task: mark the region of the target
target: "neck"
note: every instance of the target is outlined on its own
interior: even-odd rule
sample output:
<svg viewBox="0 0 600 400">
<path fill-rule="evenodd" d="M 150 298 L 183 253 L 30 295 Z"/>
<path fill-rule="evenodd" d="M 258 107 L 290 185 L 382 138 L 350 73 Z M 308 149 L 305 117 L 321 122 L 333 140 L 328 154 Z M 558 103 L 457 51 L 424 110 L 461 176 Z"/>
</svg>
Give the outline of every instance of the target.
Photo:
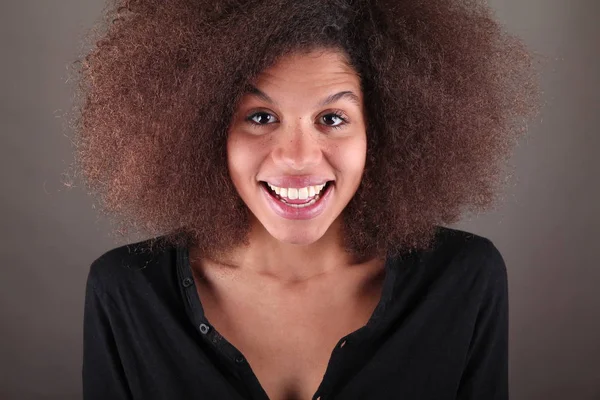
<svg viewBox="0 0 600 400">
<path fill-rule="evenodd" d="M 277 281 L 288 282 L 304 281 L 337 272 L 356 263 L 343 247 L 341 236 L 341 221 L 336 221 L 318 241 L 307 245 L 284 243 L 274 238 L 260 225 L 254 224 L 249 235 L 249 245 L 239 247 L 233 250 L 223 259 L 211 261 L 234 268 L 243 272 Z"/>
</svg>

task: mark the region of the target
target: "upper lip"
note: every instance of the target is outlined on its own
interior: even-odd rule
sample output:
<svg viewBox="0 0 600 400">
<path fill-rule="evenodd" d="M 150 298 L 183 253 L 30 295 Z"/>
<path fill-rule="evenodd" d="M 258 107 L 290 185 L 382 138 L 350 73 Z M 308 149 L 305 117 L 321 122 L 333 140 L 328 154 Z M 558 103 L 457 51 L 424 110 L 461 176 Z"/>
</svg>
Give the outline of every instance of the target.
<svg viewBox="0 0 600 400">
<path fill-rule="evenodd" d="M 304 187 L 321 185 L 333 180 L 334 179 L 328 179 L 321 176 L 279 176 L 277 177 L 272 177 L 264 180 L 264 181 L 274 186 L 284 188 L 302 188 Z"/>
</svg>

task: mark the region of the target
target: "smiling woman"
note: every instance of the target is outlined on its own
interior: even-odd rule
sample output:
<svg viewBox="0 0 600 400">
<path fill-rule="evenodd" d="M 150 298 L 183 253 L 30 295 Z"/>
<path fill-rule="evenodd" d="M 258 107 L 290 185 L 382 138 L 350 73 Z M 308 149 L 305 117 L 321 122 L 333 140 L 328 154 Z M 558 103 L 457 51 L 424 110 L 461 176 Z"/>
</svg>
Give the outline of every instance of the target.
<svg viewBox="0 0 600 400">
<path fill-rule="evenodd" d="M 355 193 L 360 183 L 364 168 L 367 148 L 366 129 L 363 112 L 360 78 L 347 63 L 345 55 L 337 50 L 322 51 L 288 56 L 261 74 L 250 92 L 243 97 L 238 107 L 238 113 L 229 128 L 227 148 L 229 174 L 238 193 L 251 212 L 251 218 L 257 229 L 265 228 L 273 242 L 270 247 L 276 247 L 278 242 L 307 245 L 318 241 L 340 215 Z M 326 247 L 335 248 L 335 242 Z M 332 236 L 341 237 L 340 231 Z"/>
<path fill-rule="evenodd" d="M 483 2 L 442 0 L 436 2 L 345 0 L 114 1 L 108 12 L 106 30 L 99 32 L 94 49 L 82 58 L 76 123 L 77 173 L 81 175 L 103 210 L 120 224 L 116 232 L 142 231 L 151 238 L 108 251 L 91 263 L 86 294 L 83 374 L 85 399 L 506 399 L 508 395 L 508 325 L 507 273 L 502 256 L 488 239 L 440 225 L 456 222 L 464 211 L 481 211 L 493 205 L 510 148 L 537 109 L 538 91 L 529 53 L 519 39 L 503 32 Z"/>
</svg>

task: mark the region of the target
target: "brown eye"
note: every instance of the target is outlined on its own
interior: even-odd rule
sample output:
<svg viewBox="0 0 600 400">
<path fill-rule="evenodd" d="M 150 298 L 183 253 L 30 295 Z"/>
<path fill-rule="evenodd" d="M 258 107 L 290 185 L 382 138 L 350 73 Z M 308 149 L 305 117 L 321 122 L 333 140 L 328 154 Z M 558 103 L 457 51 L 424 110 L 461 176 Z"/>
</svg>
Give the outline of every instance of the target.
<svg viewBox="0 0 600 400">
<path fill-rule="evenodd" d="M 322 116 L 321 119 L 327 127 L 340 129 L 338 128 L 340 128 L 348 122 L 346 118 L 341 114 L 336 112 L 337 113 L 329 113 Z"/>
<path fill-rule="evenodd" d="M 255 113 L 250 115 L 246 120 L 250 122 L 252 125 L 256 126 L 265 125 L 269 123 L 269 117 L 272 120 L 276 119 L 271 114 L 264 112 L 257 112 Z"/>
<path fill-rule="evenodd" d="M 326 123 L 326 125 L 332 126 L 336 126 L 345 121 L 339 116 L 335 114 L 328 114 L 322 117 L 322 118 Z M 340 122 L 341 123 L 336 123 L 336 120 Z M 332 122 L 331 124 L 328 122 Z"/>
</svg>

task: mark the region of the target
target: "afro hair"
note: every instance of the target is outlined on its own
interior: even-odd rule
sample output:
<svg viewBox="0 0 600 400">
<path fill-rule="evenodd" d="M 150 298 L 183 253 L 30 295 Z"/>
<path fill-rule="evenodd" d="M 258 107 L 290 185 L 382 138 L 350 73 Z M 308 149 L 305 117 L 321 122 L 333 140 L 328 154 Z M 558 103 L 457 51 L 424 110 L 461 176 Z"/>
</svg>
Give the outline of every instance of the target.
<svg viewBox="0 0 600 400">
<path fill-rule="evenodd" d="M 74 107 L 75 174 L 81 176 L 90 194 L 98 199 L 100 209 L 117 220 L 119 234 L 137 232 L 162 237 L 162 245 L 193 246 L 204 252 L 225 251 L 248 240 L 249 211 L 237 193 L 228 174 L 226 144 L 228 127 L 248 83 L 286 54 L 320 48 L 341 50 L 361 78 L 367 124 L 367 160 L 361 184 L 342 214 L 346 249 L 358 255 L 391 254 L 430 246 L 438 225 L 454 223 L 466 212 L 483 212 L 496 204 L 501 183 L 506 182 L 505 164 L 518 137 L 526 132 L 528 120 L 538 112 L 539 89 L 532 54 L 521 39 L 505 31 L 482 0 L 392 1 L 388 0 L 111 0 L 97 29 L 91 30 L 92 47 L 77 60 L 77 101 Z"/>
</svg>

